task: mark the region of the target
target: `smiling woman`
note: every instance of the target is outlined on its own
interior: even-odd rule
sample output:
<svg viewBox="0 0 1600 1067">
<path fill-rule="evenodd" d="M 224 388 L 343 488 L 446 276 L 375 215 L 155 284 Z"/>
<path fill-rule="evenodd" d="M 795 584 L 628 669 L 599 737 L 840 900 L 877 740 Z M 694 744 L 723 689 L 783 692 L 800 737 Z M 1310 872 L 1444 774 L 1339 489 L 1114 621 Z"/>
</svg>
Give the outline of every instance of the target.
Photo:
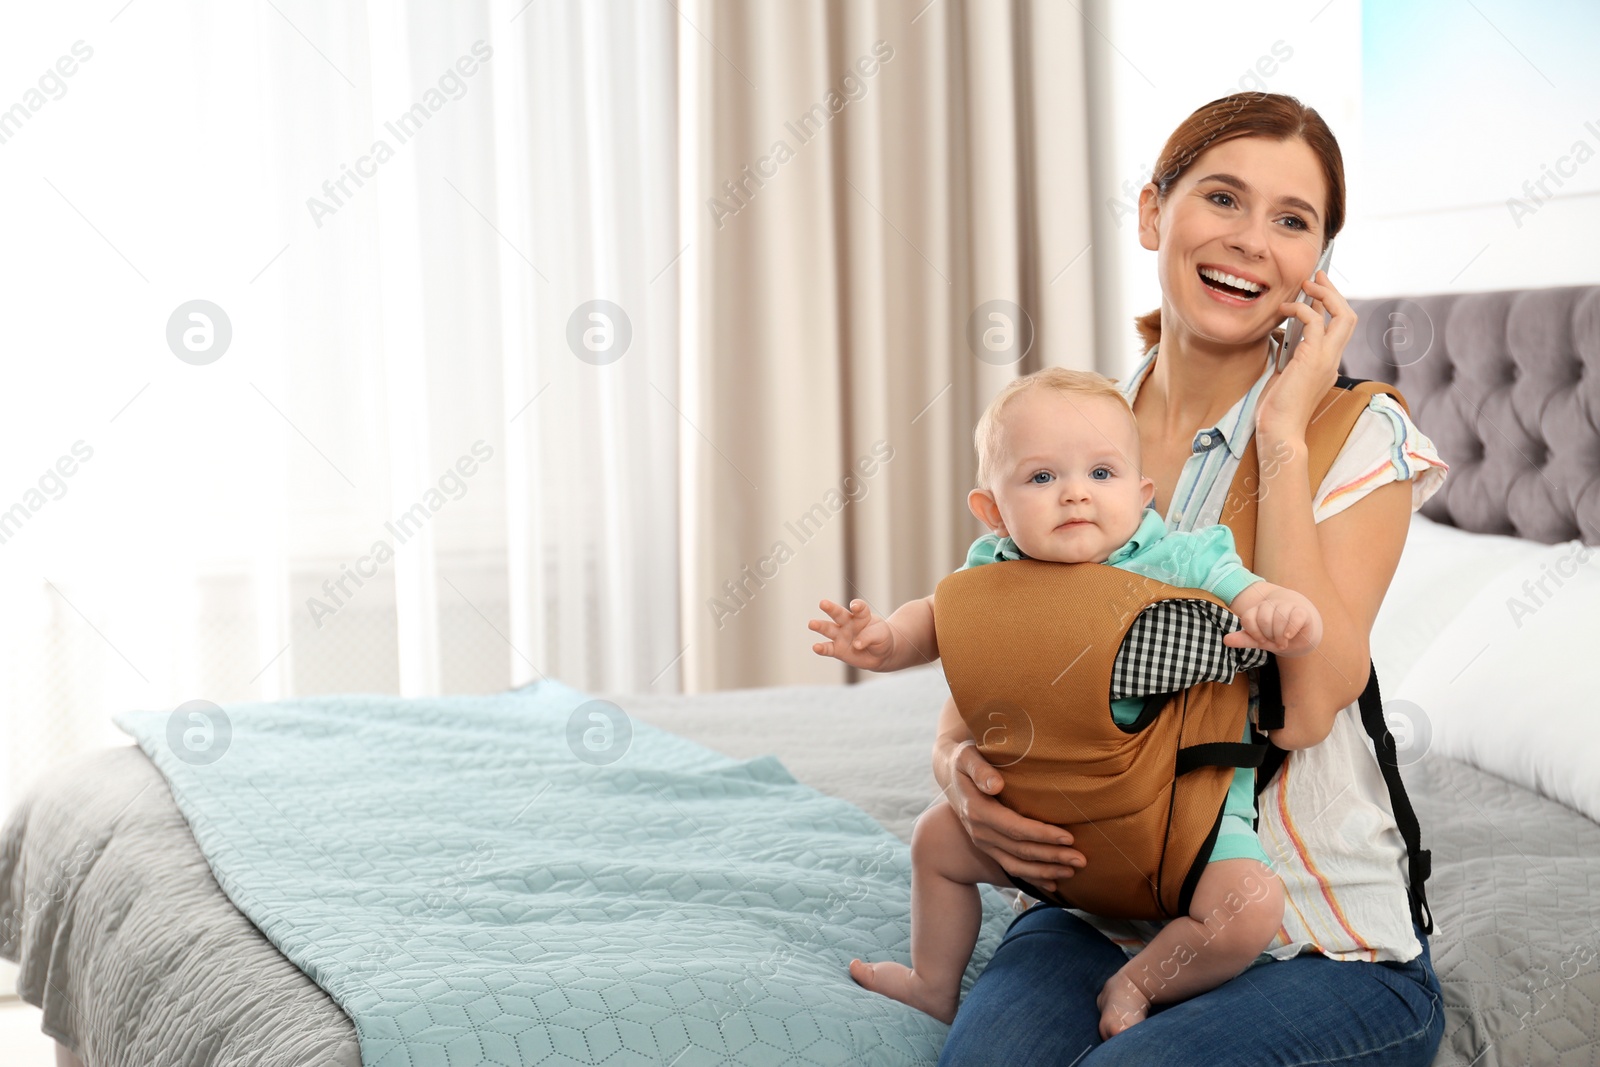
<svg viewBox="0 0 1600 1067">
<path fill-rule="evenodd" d="M 1139 202 L 1139 243 L 1155 253 L 1162 307 L 1136 319 L 1147 352 L 1122 389 L 1136 416 L 1144 474 L 1156 482 L 1155 508 L 1174 532 L 1217 523 L 1231 493 L 1242 488 L 1257 499 L 1253 533 L 1238 536 L 1238 553 L 1253 572 L 1312 601 L 1325 623 L 1317 655 L 1283 660 L 1251 679 L 1250 714 L 1278 751 L 1257 775 L 1256 829 L 1282 882 L 1287 904 L 1276 936 L 1244 973 L 1188 1000 L 1172 993 L 1166 967 L 1184 968 L 1184 953 L 1141 970 L 1142 948 L 1173 930 L 1036 904 L 1018 918 L 960 1007 L 940 1064 L 1299 1063 L 1428 1064 L 1443 1034 L 1442 999 L 1427 947 L 1432 925 L 1422 892 L 1428 864 L 1411 820 L 1400 828 L 1394 812 L 1411 810 L 1402 786 L 1388 784 L 1372 748 L 1393 745 L 1380 713 L 1371 725 L 1364 715 L 1371 675 L 1369 634 L 1404 544 L 1410 512 L 1438 487 L 1446 468 L 1394 398 L 1338 374 L 1357 316 L 1315 264 L 1344 221 L 1345 188 L 1339 147 L 1319 114 L 1287 96 L 1244 92 L 1203 105 L 1170 136 Z M 1064 844 L 1056 827 L 1024 818 L 997 801 L 1006 775 L 983 760 L 952 703 L 946 703 L 933 768 L 973 841 L 1012 876 L 1050 890 L 1096 862 L 1091 849 Z M 1314 476 L 1308 439 L 1315 414 L 1346 403 L 1360 410 L 1333 463 L 1373 472 L 1333 507 L 1329 476 Z M 1103 1043 L 1102 1010 L 1116 1001 L 1122 974 L 1147 995 L 1149 1015 Z M 1281 371 L 1275 367 L 1283 320 L 1291 315 L 1305 325 L 1302 339 Z M 1423 462 L 1416 469 L 1391 463 L 1395 434 L 1379 432 L 1390 419 Z M 1267 726 L 1281 702 L 1283 728 Z M 1312 304 L 1292 302 L 1302 287 Z"/>
<path fill-rule="evenodd" d="M 1241 216 L 1263 222 L 1259 237 L 1265 239 L 1268 224 L 1283 232 L 1272 235 L 1275 264 L 1297 270 L 1286 278 L 1264 277 L 1255 264 L 1243 263 L 1239 250 L 1219 257 L 1224 261 L 1177 265 L 1157 257 L 1165 292 L 1194 288 L 1174 285 L 1168 269 L 1193 271 L 1203 289 L 1225 306 L 1248 306 L 1276 287 L 1284 299 L 1292 298 L 1300 280 L 1309 276 L 1321 247 L 1341 230 L 1346 210 L 1342 156 L 1336 140 L 1321 119 L 1288 96 L 1245 92 L 1199 109 L 1170 135 L 1149 183 L 1140 194 L 1141 245 L 1156 251 L 1155 235 L 1145 233 L 1146 215 L 1158 204 L 1171 203 L 1181 180 L 1183 194 L 1209 206 L 1193 223 L 1220 229 Z M 1145 349 L 1156 343 L 1162 336 L 1162 312 L 1158 307 L 1135 321 Z M 1315 190 L 1322 212 L 1299 190 Z M 1265 178 L 1257 186 L 1239 175 L 1259 174 Z M 1276 309 L 1262 300 L 1261 314 L 1272 316 Z M 1193 167 L 1204 154 L 1207 166 Z"/>
</svg>

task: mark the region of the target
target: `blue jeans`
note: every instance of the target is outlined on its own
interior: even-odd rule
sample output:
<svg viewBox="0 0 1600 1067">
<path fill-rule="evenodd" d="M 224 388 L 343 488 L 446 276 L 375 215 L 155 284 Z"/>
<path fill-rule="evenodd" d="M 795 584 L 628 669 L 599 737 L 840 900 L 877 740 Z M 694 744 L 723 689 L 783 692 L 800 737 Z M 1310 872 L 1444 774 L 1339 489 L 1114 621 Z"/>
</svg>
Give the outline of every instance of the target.
<svg viewBox="0 0 1600 1067">
<path fill-rule="evenodd" d="M 1091 925 L 1064 909 L 1040 903 L 1016 918 L 960 1007 L 939 1061 L 940 1067 L 1110 1067 L 1114 1065 L 1229 1065 L 1235 1067 L 1334 1064 L 1347 1067 L 1363 1064 L 1429 1067 L 1445 1029 L 1442 998 L 1424 934 L 1416 929 L 1424 952 L 1409 963 L 1340 962 L 1316 954 L 1256 965 L 1218 988 L 1179 1003 L 1153 1006 L 1151 1016 L 1104 1043 L 1099 1039 L 1097 997 L 1104 983 L 1127 962 L 1125 953 Z"/>
</svg>

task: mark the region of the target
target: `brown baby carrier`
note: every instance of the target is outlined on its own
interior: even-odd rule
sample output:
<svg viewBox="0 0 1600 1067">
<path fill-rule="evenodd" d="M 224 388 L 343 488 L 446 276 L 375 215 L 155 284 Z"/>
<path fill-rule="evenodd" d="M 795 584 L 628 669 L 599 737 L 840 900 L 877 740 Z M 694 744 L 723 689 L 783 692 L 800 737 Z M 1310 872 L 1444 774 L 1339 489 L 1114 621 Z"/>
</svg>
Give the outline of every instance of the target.
<svg viewBox="0 0 1600 1067">
<path fill-rule="evenodd" d="M 1109 714 L 1114 661 L 1134 622 L 1147 607 L 1166 600 L 1198 600 L 1225 607 L 1220 599 L 1202 590 L 1178 588 L 1104 563 L 1067 564 L 1023 559 L 965 569 L 946 576 L 935 589 L 936 628 L 944 670 L 956 704 L 983 757 L 1004 775 L 1000 801 L 1027 817 L 1066 827 L 1089 862 L 1050 893 L 1014 879 L 1029 896 L 1108 918 L 1168 919 L 1188 913 L 1193 891 L 1213 849 L 1235 768 L 1255 767 L 1258 794 L 1286 756 L 1258 731 L 1281 728 L 1283 714 L 1274 656 L 1260 672 L 1257 728 L 1243 744 L 1249 697 L 1248 674 L 1147 697 L 1135 723 L 1121 727 Z M 1406 408 L 1403 396 L 1389 384 L 1339 377 L 1307 427 L 1310 486 L 1314 494 L 1373 393 L 1386 392 Z M 1363 723 L 1373 739 L 1410 858 L 1413 916 L 1431 932 L 1421 887 L 1429 872 L 1414 814 L 1399 779 L 1394 743 L 1384 723 L 1375 669 L 1361 700 Z M 1230 486 L 1221 517 L 1246 568 L 1252 567 L 1259 477 L 1256 438 L 1253 433 Z"/>
</svg>

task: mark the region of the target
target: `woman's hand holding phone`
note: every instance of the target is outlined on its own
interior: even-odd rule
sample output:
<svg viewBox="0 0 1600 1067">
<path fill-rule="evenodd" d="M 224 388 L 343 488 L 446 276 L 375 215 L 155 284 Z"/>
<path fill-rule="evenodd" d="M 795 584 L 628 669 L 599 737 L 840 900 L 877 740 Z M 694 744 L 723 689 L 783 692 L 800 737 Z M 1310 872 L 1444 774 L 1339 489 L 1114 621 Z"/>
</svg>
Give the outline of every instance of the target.
<svg viewBox="0 0 1600 1067">
<path fill-rule="evenodd" d="M 1292 448 L 1303 446 L 1308 424 L 1318 404 L 1337 380 L 1342 353 L 1353 334 L 1358 320 L 1355 312 L 1332 284 L 1325 271 L 1318 271 L 1315 278 L 1304 283 L 1304 293 L 1311 298 L 1310 304 L 1295 302 L 1280 305 L 1284 313 L 1301 323 L 1301 337 L 1285 367 L 1272 375 L 1257 405 L 1255 421 L 1262 448 L 1282 444 Z"/>
<path fill-rule="evenodd" d="M 1284 343 L 1279 348 L 1276 370 L 1281 372 L 1289 363 L 1302 338 L 1305 325 L 1301 319 L 1291 316 L 1287 321 Z M 1330 239 L 1320 256 L 1312 272 L 1312 280 L 1316 280 L 1319 275 L 1329 270 L 1335 241 Z M 1296 303 L 1309 306 L 1312 302 L 1312 298 L 1303 287 L 1294 299 Z"/>
</svg>

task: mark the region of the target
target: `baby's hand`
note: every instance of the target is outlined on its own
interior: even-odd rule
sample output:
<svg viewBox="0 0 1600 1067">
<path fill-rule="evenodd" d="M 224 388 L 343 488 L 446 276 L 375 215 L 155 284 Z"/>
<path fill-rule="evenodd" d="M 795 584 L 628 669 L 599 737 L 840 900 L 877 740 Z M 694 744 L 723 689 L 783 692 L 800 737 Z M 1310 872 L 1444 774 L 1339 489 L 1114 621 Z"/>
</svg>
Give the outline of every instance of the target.
<svg viewBox="0 0 1600 1067">
<path fill-rule="evenodd" d="M 819 605 L 833 621 L 812 619 L 808 624 L 808 628 L 821 634 L 831 641 L 813 644 L 813 651 L 820 655 L 836 658 L 852 666 L 877 672 L 888 662 L 895 648 L 895 638 L 893 630 L 886 620 L 872 612 L 864 600 L 852 600 L 849 611 L 824 598 Z"/>
<path fill-rule="evenodd" d="M 1223 637 L 1223 643 L 1232 647 L 1255 647 L 1270 651 L 1281 657 L 1293 658 L 1309 654 L 1321 642 L 1323 627 L 1320 614 L 1310 599 L 1292 590 L 1273 585 L 1261 598 L 1237 612 L 1244 629 Z"/>
</svg>

